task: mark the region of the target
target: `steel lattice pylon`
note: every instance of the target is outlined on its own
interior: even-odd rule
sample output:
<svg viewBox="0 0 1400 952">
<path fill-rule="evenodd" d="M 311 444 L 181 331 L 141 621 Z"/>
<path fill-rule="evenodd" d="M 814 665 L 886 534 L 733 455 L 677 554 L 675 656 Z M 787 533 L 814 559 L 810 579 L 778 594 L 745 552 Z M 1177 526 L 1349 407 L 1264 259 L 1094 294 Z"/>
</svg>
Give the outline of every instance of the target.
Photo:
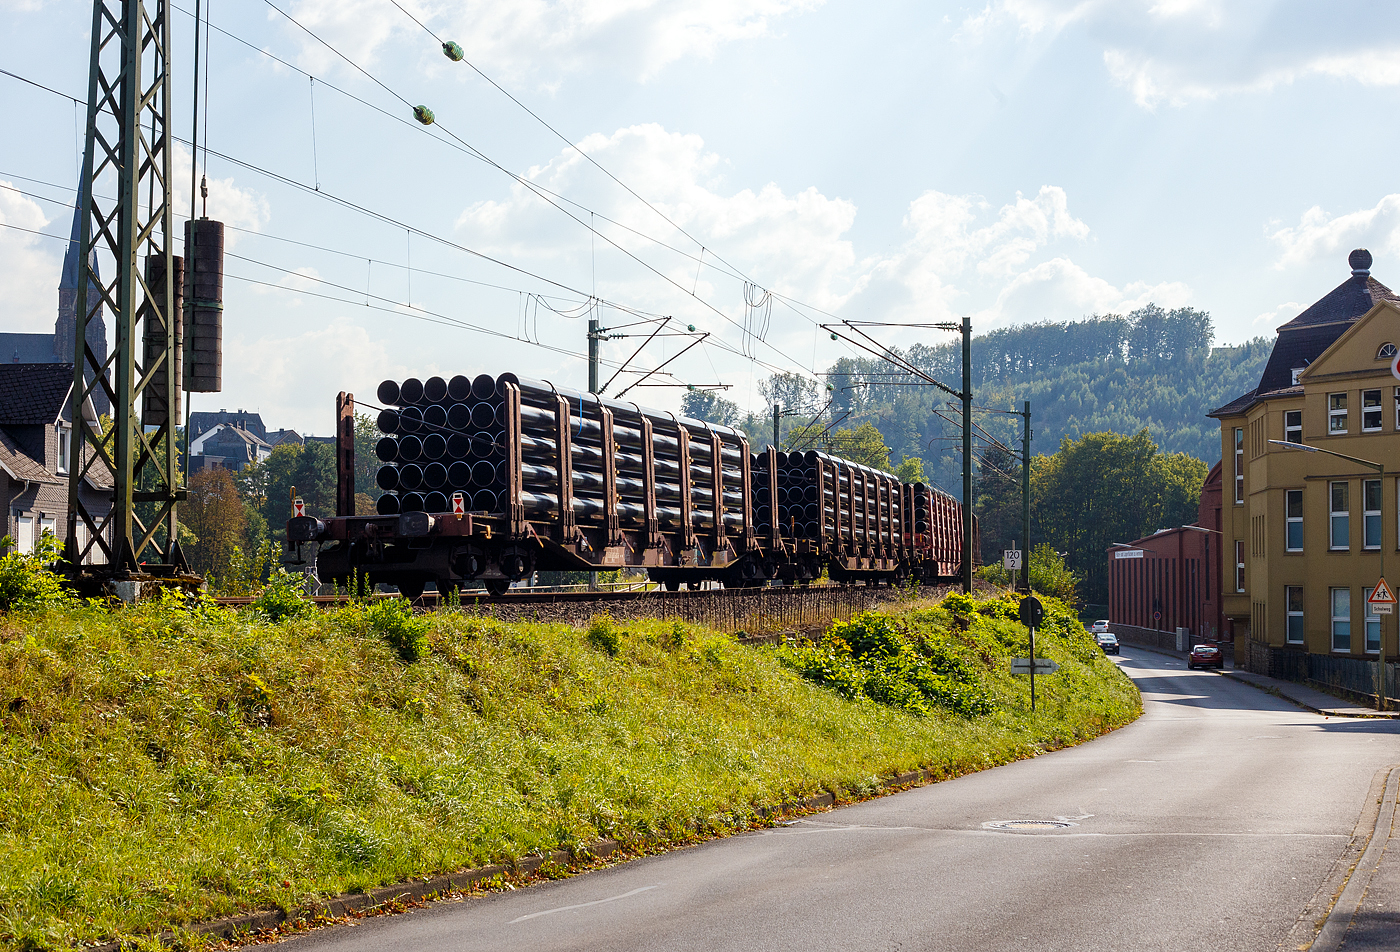
<svg viewBox="0 0 1400 952">
<path fill-rule="evenodd" d="M 174 436 L 181 386 L 175 357 L 180 341 L 172 251 L 173 229 L 168 6 L 165 0 L 95 0 L 86 133 L 81 184 L 81 250 L 72 402 L 73 440 L 66 556 L 75 580 L 84 575 L 171 574 L 184 567 L 176 536 L 175 502 L 182 497 Z M 88 318 L 99 302 L 114 315 L 115 346 L 103 363 L 85 341 Z M 108 474 L 115 487 L 111 512 L 105 515 L 89 513 L 80 496 L 80 483 L 91 475 L 104 483 Z M 84 425 L 82 407 L 101 388 L 112 406 L 112 425 L 104 434 Z M 162 421 L 146 432 L 139 412 L 143 398 L 166 408 Z M 100 199 L 97 181 L 109 192 L 115 177 L 115 200 Z M 104 283 L 97 277 L 99 257 L 110 279 Z M 138 504 L 148 508 L 144 522 L 137 514 Z M 91 285 L 100 296 L 100 302 L 89 301 Z M 102 555 L 107 565 L 91 564 Z M 153 287 L 145 275 L 158 276 Z"/>
</svg>

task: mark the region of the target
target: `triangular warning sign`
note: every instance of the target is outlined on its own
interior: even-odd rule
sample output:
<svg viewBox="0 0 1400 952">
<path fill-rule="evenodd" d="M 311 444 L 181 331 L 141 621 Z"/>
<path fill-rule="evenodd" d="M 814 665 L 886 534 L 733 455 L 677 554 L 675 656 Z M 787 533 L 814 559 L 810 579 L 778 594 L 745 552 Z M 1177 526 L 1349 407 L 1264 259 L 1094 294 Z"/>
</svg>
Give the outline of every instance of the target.
<svg viewBox="0 0 1400 952">
<path fill-rule="evenodd" d="M 1396 603 L 1396 598 L 1383 578 L 1382 578 L 1368 599 L 1368 604 L 1392 604 Z"/>
</svg>

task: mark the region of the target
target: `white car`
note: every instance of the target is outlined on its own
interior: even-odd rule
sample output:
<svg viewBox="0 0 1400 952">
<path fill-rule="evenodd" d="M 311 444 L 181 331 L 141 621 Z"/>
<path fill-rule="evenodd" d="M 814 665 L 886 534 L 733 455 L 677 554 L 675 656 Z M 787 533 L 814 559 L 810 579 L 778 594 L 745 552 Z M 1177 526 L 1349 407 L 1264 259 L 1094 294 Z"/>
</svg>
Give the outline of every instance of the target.
<svg viewBox="0 0 1400 952">
<path fill-rule="evenodd" d="M 1110 621 L 1106 619 L 1094 621 L 1090 627 L 1090 632 L 1096 634 L 1108 632 L 1110 629 Z"/>
</svg>

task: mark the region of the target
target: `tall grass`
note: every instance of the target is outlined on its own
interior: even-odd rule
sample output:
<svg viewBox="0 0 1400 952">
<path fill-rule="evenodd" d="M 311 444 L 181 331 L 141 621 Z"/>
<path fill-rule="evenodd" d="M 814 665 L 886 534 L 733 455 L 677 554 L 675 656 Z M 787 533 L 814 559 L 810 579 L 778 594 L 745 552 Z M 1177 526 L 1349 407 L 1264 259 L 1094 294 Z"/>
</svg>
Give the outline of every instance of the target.
<svg viewBox="0 0 1400 952">
<path fill-rule="evenodd" d="M 859 789 L 874 777 L 925 766 L 948 776 L 1021 757 L 1128 722 L 1141 708 L 1135 691 L 1080 629 L 1047 633 L 1042 653 L 1061 661 L 1061 674 L 1041 680 L 1042 712 L 1028 715 L 1024 683 L 1004 673 L 1024 634 L 1001 602 L 951 601 L 905 611 L 895 623 L 920 638 L 935 640 L 992 712 L 968 718 L 934 706 L 923 717 L 860 694 L 845 696 L 801 677 L 781 648 L 751 648 L 678 622 L 620 622 L 598 617 L 588 628 L 503 623 L 457 611 L 416 618 L 397 610 L 353 604 L 332 611 L 288 614 L 276 624 L 257 612 L 150 602 L 117 610 L 78 605 L 13 613 L 0 620 L 0 948 L 56 948 L 305 899 L 592 841 L 601 836 L 685 836 L 694 822 L 721 828 L 734 812 L 827 789 Z"/>
</svg>

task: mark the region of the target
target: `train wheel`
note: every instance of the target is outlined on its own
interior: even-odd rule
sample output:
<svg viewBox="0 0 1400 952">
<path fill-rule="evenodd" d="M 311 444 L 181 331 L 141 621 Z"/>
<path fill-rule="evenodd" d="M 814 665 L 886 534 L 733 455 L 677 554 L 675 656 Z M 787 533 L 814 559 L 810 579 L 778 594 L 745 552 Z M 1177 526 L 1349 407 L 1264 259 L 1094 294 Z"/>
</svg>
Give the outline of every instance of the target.
<svg viewBox="0 0 1400 952">
<path fill-rule="evenodd" d="M 426 584 L 421 580 L 399 582 L 398 586 L 400 594 L 411 602 L 417 601 L 422 595 Z"/>
<path fill-rule="evenodd" d="M 663 582 L 666 591 L 671 592 L 675 592 L 679 590 L 680 586 L 680 582 L 676 580 L 667 580 Z"/>
<path fill-rule="evenodd" d="M 492 578 L 484 580 L 484 585 L 488 594 L 492 596 L 500 596 L 506 593 L 510 586 L 510 580 L 503 578 L 499 579 Z"/>
</svg>

